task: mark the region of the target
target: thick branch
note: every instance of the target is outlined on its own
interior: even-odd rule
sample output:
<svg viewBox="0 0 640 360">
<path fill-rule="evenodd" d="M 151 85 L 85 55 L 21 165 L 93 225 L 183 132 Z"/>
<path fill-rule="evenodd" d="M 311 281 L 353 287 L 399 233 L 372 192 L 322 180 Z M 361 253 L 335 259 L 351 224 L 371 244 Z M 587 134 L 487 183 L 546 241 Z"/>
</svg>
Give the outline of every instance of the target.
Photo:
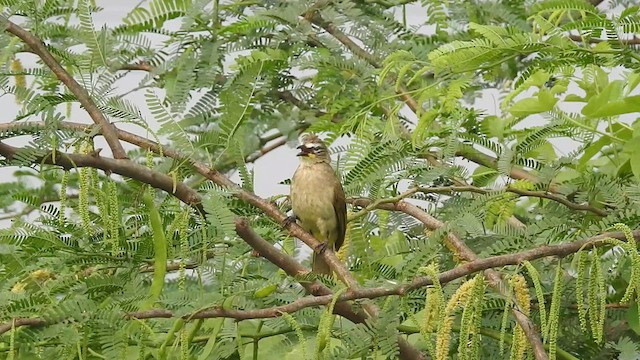
<svg viewBox="0 0 640 360">
<path fill-rule="evenodd" d="M 525 333 L 533 350 L 537 360 L 547 360 L 548 356 L 545 351 L 540 336 L 535 329 L 534 325 L 530 319 L 522 313 L 516 309 L 512 309 L 512 314 Z M 431 216 L 416 206 L 405 201 L 400 201 L 396 203 L 392 203 L 380 204 L 381 208 L 386 208 L 390 210 L 400 211 L 412 216 L 423 223 L 428 229 L 435 230 L 444 226 L 444 223 Z M 447 236 L 447 242 L 450 249 L 453 249 L 458 257 L 466 261 L 474 261 L 479 260 L 478 256 L 459 238 L 454 234 L 450 232 Z M 485 275 L 489 280 L 490 285 L 499 292 L 502 296 L 510 296 L 507 292 L 500 275 L 496 270 L 485 270 Z M 367 206 L 368 202 L 363 202 L 360 206 Z"/>
<path fill-rule="evenodd" d="M 34 164 L 47 164 L 59 166 L 67 170 L 79 167 L 89 167 L 102 170 L 107 173 L 114 173 L 128 177 L 150 185 L 155 188 L 163 190 L 175 196 L 186 204 L 193 206 L 202 211 L 200 203 L 200 197 L 197 192 L 181 182 L 176 182 L 169 176 L 152 170 L 144 166 L 135 163 L 127 159 L 114 159 L 103 157 L 98 154 L 73 154 L 57 151 L 34 159 Z M 18 152 L 25 151 L 31 151 L 5 144 L 0 142 L 0 155 L 4 156 L 10 162 Z"/>
<path fill-rule="evenodd" d="M 9 20 L 6 20 L 6 31 L 18 37 L 33 50 L 52 71 L 60 81 L 64 83 L 67 87 L 75 96 L 94 122 L 101 127 L 102 133 L 116 159 L 127 159 L 126 153 L 118 139 L 116 132 L 116 127 L 108 121 L 93 101 L 86 90 L 63 68 L 47 49 L 43 42 L 32 34 Z"/>
<path fill-rule="evenodd" d="M 181 182 L 174 182 L 172 178 L 164 174 L 159 173 L 125 159 L 116 160 L 102 157 L 98 155 L 69 154 L 56 151 L 55 154 L 49 154 L 34 160 L 34 163 L 41 163 L 61 166 L 66 169 L 78 167 L 90 167 L 125 176 L 145 183 L 174 195 L 183 202 L 203 211 L 201 207 L 201 198 L 195 191 Z M 284 222 L 286 216 L 280 212 L 276 206 L 252 193 L 243 189 L 215 170 L 202 163 L 193 161 L 192 164 L 199 173 L 217 184 L 234 190 L 234 194 L 240 199 L 260 208 L 268 216 L 280 223 Z M 360 288 L 359 284 L 347 269 L 337 258 L 334 252 L 324 250 L 321 254 L 334 272 L 352 289 L 356 290 Z M 290 224 L 289 231 L 292 235 L 300 239 L 312 248 L 317 249 L 318 241 L 296 224 Z M 161 146 L 148 140 L 129 133 L 122 132 L 130 141 L 148 145 L 142 147 L 157 152 L 161 150 Z M 421 354 L 402 339 L 399 339 L 399 344 L 403 354 L 412 354 L 402 358 L 421 358 Z M 0 142 L 0 154 L 10 161 L 20 149 Z M 363 306 L 370 316 L 375 319 L 378 314 L 378 308 L 372 304 L 364 304 Z M 176 152 L 168 150 L 162 153 L 166 156 L 182 159 L 183 157 Z M 270 245 L 270 251 L 283 254 Z M 294 274 L 307 269 L 301 267 Z M 265 249 L 257 249 L 261 254 Z"/>
<path fill-rule="evenodd" d="M 585 239 L 558 245 L 547 245 L 517 253 L 490 257 L 485 259 L 479 259 L 460 265 L 453 269 L 438 274 L 439 283 L 444 284 L 467 276 L 476 272 L 509 265 L 517 265 L 525 261 L 530 261 L 551 256 L 564 257 L 575 253 L 581 249 L 586 250 L 607 244 L 606 239 L 626 240 L 623 232 L 609 232 Z M 300 282 L 309 292 L 318 295 L 314 297 L 305 297 L 288 304 L 264 309 L 242 310 L 213 308 L 182 316 L 186 320 L 222 317 L 240 320 L 279 317 L 283 312 L 291 313 L 310 307 L 325 305 L 331 302 L 334 296 L 326 286 L 317 282 Z M 345 302 L 365 298 L 375 298 L 396 295 L 402 296 L 413 290 L 433 284 L 433 280 L 427 276 L 417 278 L 410 282 L 389 288 L 381 287 L 347 291 L 338 298 L 334 312 L 343 316 L 355 322 L 364 322 L 364 314 L 355 314 Z M 236 222 L 236 229 L 241 237 L 262 255 L 294 277 L 301 273 L 306 273 L 307 269 L 298 264 L 293 258 L 280 252 L 250 229 L 245 220 L 239 218 Z M 154 309 L 146 311 L 131 312 L 124 315 L 128 318 L 144 319 L 155 318 L 171 318 L 175 316 L 170 310 Z M 44 319 L 32 318 L 34 319 L 15 319 L 15 326 L 40 326 L 48 324 Z M 11 330 L 13 321 L 0 325 L 0 335 Z M 627 308 L 628 304 L 609 304 L 608 308 Z M 640 230 L 634 230 L 633 235 L 635 240 L 640 242 Z"/>
</svg>

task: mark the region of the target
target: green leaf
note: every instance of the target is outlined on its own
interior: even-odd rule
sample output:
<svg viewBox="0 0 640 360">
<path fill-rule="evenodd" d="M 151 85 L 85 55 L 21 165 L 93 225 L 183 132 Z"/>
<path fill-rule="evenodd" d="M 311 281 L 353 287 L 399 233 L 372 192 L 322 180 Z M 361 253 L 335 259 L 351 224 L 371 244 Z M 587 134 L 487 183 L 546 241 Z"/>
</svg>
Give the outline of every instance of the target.
<svg viewBox="0 0 640 360">
<path fill-rule="evenodd" d="M 621 100 L 610 102 L 604 105 L 594 112 L 591 116 L 596 117 L 605 117 L 631 113 L 640 112 L 640 94 L 635 96 L 628 97 Z"/>
<path fill-rule="evenodd" d="M 640 156 L 637 155 L 640 154 L 640 137 L 634 137 L 624 145 L 624 152 L 629 154 L 630 158 L 629 158 L 631 169 L 636 179 L 640 181 Z"/>
<path fill-rule="evenodd" d="M 502 117 L 494 116 L 486 116 L 482 121 L 481 125 L 484 133 L 489 137 L 495 137 L 502 141 L 504 136 L 505 126 L 505 121 Z"/>
<path fill-rule="evenodd" d="M 625 95 L 629 95 L 640 83 L 640 73 L 636 72 L 630 74 L 627 78 L 627 84 L 626 91 Z"/>
<path fill-rule="evenodd" d="M 579 161 L 579 166 L 585 166 L 587 162 L 597 154 L 603 147 L 611 144 L 611 138 L 603 136 L 594 142 L 585 149 L 583 154 Z"/>
<path fill-rule="evenodd" d="M 496 180 L 499 174 L 495 169 L 483 166 L 479 166 L 479 167 L 475 169 L 472 176 L 474 185 L 479 187 L 486 186 Z"/>
<path fill-rule="evenodd" d="M 515 103 L 509 110 L 511 114 L 517 117 L 523 117 L 552 110 L 558 100 L 549 90 L 540 90 L 537 98 L 529 98 L 523 99 Z"/>
<path fill-rule="evenodd" d="M 592 96 L 582 110 L 582 114 L 586 116 L 610 116 L 608 115 L 599 115 L 598 113 L 602 111 L 603 107 L 612 102 L 619 99 L 622 95 L 624 87 L 624 82 L 621 80 L 617 80 L 608 84 L 599 94 Z"/>
<path fill-rule="evenodd" d="M 628 308 L 626 312 L 626 319 L 630 329 L 633 330 L 636 334 L 640 335 L 640 316 L 638 307 L 638 303 L 630 303 Z"/>
</svg>

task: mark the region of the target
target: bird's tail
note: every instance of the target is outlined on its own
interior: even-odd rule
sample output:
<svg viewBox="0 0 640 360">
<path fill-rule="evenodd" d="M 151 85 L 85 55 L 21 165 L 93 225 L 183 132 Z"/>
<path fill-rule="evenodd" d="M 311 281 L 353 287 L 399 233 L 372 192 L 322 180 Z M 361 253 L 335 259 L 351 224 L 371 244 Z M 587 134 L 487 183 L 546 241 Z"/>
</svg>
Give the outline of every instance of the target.
<svg viewBox="0 0 640 360">
<path fill-rule="evenodd" d="M 312 270 L 314 273 L 327 275 L 331 275 L 331 270 L 329 266 L 321 255 L 315 253 L 313 254 L 312 263 Z"/>
</svg>

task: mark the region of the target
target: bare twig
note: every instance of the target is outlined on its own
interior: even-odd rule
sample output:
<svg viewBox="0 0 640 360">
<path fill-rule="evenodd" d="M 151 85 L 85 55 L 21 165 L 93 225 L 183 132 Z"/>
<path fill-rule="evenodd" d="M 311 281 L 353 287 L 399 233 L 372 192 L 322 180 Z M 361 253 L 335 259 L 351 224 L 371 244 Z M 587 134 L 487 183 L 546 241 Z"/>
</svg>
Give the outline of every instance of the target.
<svg viewBox="0 0 640 360">
<path fill-rule="evenodd" d="M 138 62 L 140 63 L 132 64 L 126 64 L 120 67 L 118 70 L 131 71 L 141 71 L 152 72 L 155 68 L 150 64 L 146 62 Z"/>
<path fill-rule="evenodd" d="M 421 186 L 417 188 L 417 191 L 425 193 L 431 193 L 448 194 L 458 192 L 471 192 L 481 194 L 486 194 L 503 191 L 519 195 L 525 197 L 535 197 L 548 199 L 560 203 L 573 210 L 588 211 L 600 216 L 606 216 L 607 212 L 601 209 L 585 204 L 579 204 L 572 202 L 565 197 L 544 191 L 536 191 L 519 189 L 511 186 L 508 186 L 502 189 L 485 189 L 473 186 L 461 186 L 439 187 L 427 187 Z"/>
<path fill-rule="evenodd" d="M 440 194 L 450 194 L 460 192 L 469 192 L 481 194 L 486 194 L 502 192 L 508 192 L 525 197 L 532 197 L 543 198 L 555 201 L 575 210 L 588 211 L 600 216 L 606 216 L 607 212 L 589 205 L 575 203 L 562 196 L 543 191 L 524 190 L 509 186 L 499 189 L 486 189 L 468 185 L 462 185 L 458 186 L 436 187 L 419 186 L 411 188 L 405 192 L 393 197 L 374 200 L 366 198 L 352 198 L 347 200 L 354 204 L 368 203 L 364 208 L 354 213 L 349 217 L 349 221 L 359 218 L 376 209 L 385 208 L 380 205 L 391 203 L 395 203 L 411 196 L 419 192 L 427 194 L 429 193 Z"/>
<path fill-rule="evenodd" d="M 286 137 L 283 137 L 272 143 L 261 148 L 261 149 L 254 153 L 250 155 L 246 158 L 246 162 L 251 163 L 249 162 L 254 162 L 263 156 L 276 149 L 286 144 L 287 140 Z"/>
<path fill-rule="evenodd" d="M 640 38 L 636 35 L 629 39 L 605 39 L 586 37 L 574 34 L 569 34 L 570 39 L 576 42 L 585 42 L 593 44 L 597 44 L 603 42 L 618 42 L 622 44 L 629 45 L 640 45 Z"/>
</svg>

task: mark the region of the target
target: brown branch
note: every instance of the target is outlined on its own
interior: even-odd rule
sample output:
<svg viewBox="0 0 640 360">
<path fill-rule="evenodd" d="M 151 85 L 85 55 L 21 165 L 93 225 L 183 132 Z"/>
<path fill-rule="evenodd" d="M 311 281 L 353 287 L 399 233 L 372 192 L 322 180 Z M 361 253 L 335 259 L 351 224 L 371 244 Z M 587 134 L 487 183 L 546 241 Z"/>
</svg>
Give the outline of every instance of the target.
<svg viewBox="0 0 640 360">
<path fill-rule="evenodd" d="M 74 154 L 58 151 L 34 159 L 33 164 L 47 164 L 59 166 L 67 170 L 79 167 L 89 167 L 102 170 L 107 173 L 114 173 L 134 179 L 150 185 L 155 188 L 163 190 L 168 193 L 173 195 L 186 204 L 192 206 L 201 211 L 203 211 L 200 204 L 200 197 L 197 192 L 181 182 L 175 182 L 173 178 L 167 175 L 152 170 L 144 166 L 135 163 L 127 159 L 115 159 L 103 157 L 98 154 Z M 0 155 L 4 156 L 10 162 L 18 152 L 25 151 L 30 151 L 0 142 Z"/>
<path fill-rule="evenodd" d="M 512 254 L 502 255 L 471 261 L 460 265 L 453 269 L 438 274 L 438 280 L 442 285 L 467 276 L 479 271 L 511 265 L 518 265 L 525 261 L 530 261 L 550 256 L 563 257 L 573 254 L 582 249 L 586 250 L 607 244 L 606 239 L 626 240 L 623 232 L 609 232 L 588 238 L 558 245 L 546 245 Z M 325 305 L 331 302 L 334 296 L 328 288 L 319 282 L 304 282 L 300 283 L 311 293 L 318 295 L 314 297 L 305 297 L 288 304 L 262 309 L 246 310 L 211 308 L 182 316 L 186 320 L 222 317 L 240 320 L 279 317 L 283 312 L 292 313 L 310 307 Z M 370 299 L 394 295 L 403 296 L 410 291 L 434 284 L 430 277 L 424 276 L 415 279 L 408 283 L 389 288 L 381 287 L 346 291 L 338 298 L 334 312 L 356 322 L 364 322 L 365 315 L 354 313 L 345 302 L 365 298 Z M 278 265 L 290 275 L 294 277 L 308 271 L 289 256 L 279 251 L 251 230 L 247 222 L 243 219 L 237 219 L 236 224 L 236 229 L 241 237 L 270 261 Z M 126 313 L 124 317 L 138 319 L 161 318 L 172 318 L 176 316 L 170 311 L 161 309 Z M 36 318 L 30 319 L 17 318 L 15 327 L 26 326 L 41 326 L 47 324 L 46 320 Z M 0 325 L 0 335 L 12 329 L 12 321 Z M 607 308 L 627 308 L 629 304 L 607 304 Z M 640 241 L 640 230 L 632 231 L 635 241 Z"/>
<path fill-rule="evenodd" d="M 0 324 L 0 336 L 15 327 L 16 328 L 24 326 L 41 326 L 47 324 L 46 320 L 39 318 L 17 318 L 4 324 Z"/>
<path fill-rule="evenodd" d="M 586 42 L 592 44 L 597 44 L 603 42 L 610 42 L 619 43 L 627 45 L 640 45 L 640 38 L 636 35 L 629 39 L 605 39 L 586 37 L 574 34 L 569 34 L 568 37 L 573 41 L 582 43 Z"/>
<path fill-rule="evenodd" d="M 508 186 L 502 189 L 485 189 L 473 186 L 461 186 L 439 187 L 427 187 L 421 186 L 417 188 L 417 191 L 425 193 L 431 193 L 448 194 L 458 192 L 471 192 L 481 194 L 486 194 L 503 191 L 513 193 L 525 197 L 535 197 L 548 199 L 560 203 L 573 210 L 588 211 L 600 216 L 606 216 L 607 212 L 601 209 L 585 204 L 578 204 L 571 201 L 565 197 L 544 191 L 540 191 L 524 190 Z"/>
<path fill-rule="evenodd" d="M 232 189 L 235 196 L 240 199 L 262 210 L 264 214 L 281 224 L 285 221 L 286 217 L 276 206 L 268 201 L 261 198 L 254 194 L 243 189 L 215 170 L 210 168 L 203 164 L 194 162 L 192 166 L 201 174 L 218 185 Z M 304 230 L 297 224 L 293 223 L 288 225 L 289 234 L 299 239 L 322 256 L 336 276 L 347 285 L 350 290 L 355 291 L 362 289 L 358 282 L 348 270 L 344 264 L 340 262 L 333 251 L 326 251 L 320 252 L 318 246 L 320 243 L 310 234 Z M 399 344 L 403 358 L 422 358 L 420 352 L 400 339 Z M 370 303 L 366 303 L 361 305 L 370 317 L 374 320 L 378 317 L 379 310 L 376 305 Z"/>
<path fill-rule="evenodd" d="M 141 71 L 152 72 L 155 68 L 150 64 L 146 62 L 142 61 L 141 62 L 134 64 L 126 64 L 120 67 L 118 70 L 129 71 Z"/>
<path fill-rule="evenodd" d="M 135 179 L 172 194 L 185 203 L 203 212 L 199 194 L 181 182 L 174 182 L 171 177 L 154 171 L 125 159 L 116 160 L 102 157 L 97 154 L 88 155 L 78 154 L 72 154 L 56 151 L 55 154 L 49 154 L 36 159 L 33 162 L 55 165 L 68 169 L 79 167 L 90 167 L 103 170 L 108 173 L 114 173 Z M 278 222 L 283 223 L 286 217 L 275 205 L 243 189 L 220 173 L 204 164 L 185 158 L 177 152 L 162 146 L 142 137 L 122 131 L 116 132 L 123 140 L 158 153 L 162 151 L 165 156 L 190 161 L 196 171 L 218 185 L 232 189 L 236 197 L 261 209 L 265 214 Z M 360 285 L 332 251 L 325 251 L 320 254 L 342 281 L 346 283 L 349 288 L 355 290 L 360 289 Z M 290 224 L 289 229 L 290 234 L 300 239 L 313 249 L 318 249 L 319 242 L 312 236 L 296 224 Z M 399 344 L 403 354 L 412 354 L 402 358 L 422 358 L 420 352 L 399 338 Z M 0 142 L 0 154 L 10 161 L 20 149 Z M 379 313 L 375 304 L 362 304 L 369 316 L 375 319 Z M 270 245 L 270 251 L 275 251 L 281 257 L 285 255 Z M 292 266 L 291 263 L 273 263 L 279 266 Z M 73 124 L 85 131 L 86 125 Z M 263 249 L 257 249 L 264 257 L 267 252 Z M 307 271 L 304 267 L 299 266 L 299 271 L 293 272 Z"/>
<path fill-rule="evenodd" d="M 493 169 L 497 169 L 497 159 L 491 156 L 479 152 L 471 147 L 464 147 L 464 148 L 456 152 L 456 155 L 464 158 L 477 164 Z M 510 171 L 509 176 L 514 179 L 525 180 L 535 183 L 539 182 L 538 177 L 535 175 L 525 170 L 515 166 L 514 165 Z M 553 184 L 549 186 L 549 191 L 556 193 L 558 188 Z"/>
<path fill-rule="evenodd" d="M 545 351 L 540 336 L 535 329 L 535 326 L 531 320 L 521 312 L 514 308 L 512 314 L 525 333 L 537 360 L 547 360 L 548 356 Z M 418 207 L 403 200 L 395 203 L 380 204 L 380 208 L 385 208 L 389 210 L 401 211 L 415 218 L 424 224 L 428 228 L 432 230 L 440 229 L 445 224 L 431 216 Z M 460 258 L 466 261 L 474 261 L 479 260 L 478 256 L 459 238 L 451 232 L 447 234 L 447 239 L 445 242 L 452 251 Z M 491 269 L 487 269 L 484 274 L 488 279 L 491 286 L 504 296 L 510 296 L 507 292 L 500 274 L 496 271 Z M 361 201 L 359 206 L 367 206 L 368 201 Z"/>
<path fill-rule="evenodd" d="M 47 49 L 44 43 L 32 34 L 9 20 L 5 20 L 6 22 L 5 30 L 19 38 L 33 50 L 51 70 L 56 76 L 75 96 L 94 122 L 101 127 L 102 134 L 107 142 L 113 154 L 116 159 L 127 159 L 126 153 L 118 139 L 116 132 L 116 127 L 108 121 L 96 105 L 87 92 L 58 62 Z"/>
<path fill-rule="evenodd" d="M 536 328 L 532 321 L 524 314 L 514 307 L 511 311 L 517 322 L 524 332 L 528 340 L 533 351 L 534 355 L 537 360 L 547 360 L 548 356 L 544 348 L 540 335 L 536 330 Z M 404 212 L 417 218 L 429 228 L 433 230 L 443 227 L 443 223 L 427 214 L 416 206 L 402 200 L 398 205 L 398 210 Z M 479 259 L 477 255 L 458 237 L 449 231 L 446 243 L 448 243 L 450 248 L 453 248 L 455 254 L 465 261 L 474 261 Z M 500 273 L 491 269 L 489 269 L 484 272 L 489 281 L 489 284 L 503 296 L 507 297 L 511 296 L 506 289 L 502 279 Z"/>
<path fill-rule="evenodd" d="M 243 218 L 236 220 L 236 231 L 241 238 L 264 257 L 282 269 L 292 277 L 296 277 L 304 273 L 308 273 L 308 270 L 297 262 L 290 256 L 278 250 L 254 232 Z M 334 313 L 338 314 L 356 323 L 364 323 L 367 317 L 364 313 L 355 313 L 347 303 L 339 302 L 334 309 Z M 406 359 L 425 359 L 424 355 L 409 343 L 402 337 L 398 335 L 398 342 L 401 358 Z M 326 296 L 325 300 L 331 301 L 332 295 L 331 290 L 324 285 L 318 282 L 311 283 L 302 281 L 299 283 L 310 293 L 317 296 Z M 378 310 L 373 307 L 364 304 L 363 307 L 375 320 L 376 315 L 370 313 Z M 347 293 L 358 291 L 354 286 Z"/>
<path fill-rule="evenodd" d="M 291 91 L 287 90 L 285 91 L 281 91 L 276 94 L 281 100 L 288 102 L 302 110 L 314 110 L 308 105 L 303 101 L 295 97 Z M 320 110 L 316 110 L 314 115 L 317 119 L 328 115 L 325 111 Z M 330 121 L 335 123 L 339 122 L 342 118 L 340 114 L 334 114 Z M 302 130 L 308 127 L 307 123 L 303 125 L 299 125 L 298 129 Z"/>
<path fill-rule="evenodd" d="M 246 158 L 246 162 L 251 163 L 249 162 L 254 162 L 263 156 L 276 149 L 286 144 L 288 142 L 287 141 L 286 137 L 283 137 L 269 145 L 266 145 L 256 152 L 250 155 Z"/>
<path fill-rule="evenodd" d="M 416 193 L 421 192 L 426 194 L 430 193 L 441 194 L 450 194 L 458 192 L 469 192 L 481 194 L 486 194 L 500 192 L 510 192 L 525 197 L 534 197 L 543 198 L 558 202 L 572 209 L 577 210 L 588 211 L 600 216 L 606 216 L 608 212 L 585 204 L 577 204 L 562 196 L 543 191 L 522 190 L 510 186 L 500 189 L 486 189 L 468 185 L 458 185 L 460 186 L 434 187 L 420 186 L 411 188 L 405 192 L 393 197 L 374 200 L 366 198 L 354 198 L 348 199 L 348 202 L 353 204 L 366 203 L 367 205 L 362 209 L 352 214 L 349 218 L 350 221 L 363 216 L 373 210 L 382 208 L 381 204 L 395 203 L 411 196 Z M 519 227 L 525 225 L 520 223 Z"/>
</svg>

